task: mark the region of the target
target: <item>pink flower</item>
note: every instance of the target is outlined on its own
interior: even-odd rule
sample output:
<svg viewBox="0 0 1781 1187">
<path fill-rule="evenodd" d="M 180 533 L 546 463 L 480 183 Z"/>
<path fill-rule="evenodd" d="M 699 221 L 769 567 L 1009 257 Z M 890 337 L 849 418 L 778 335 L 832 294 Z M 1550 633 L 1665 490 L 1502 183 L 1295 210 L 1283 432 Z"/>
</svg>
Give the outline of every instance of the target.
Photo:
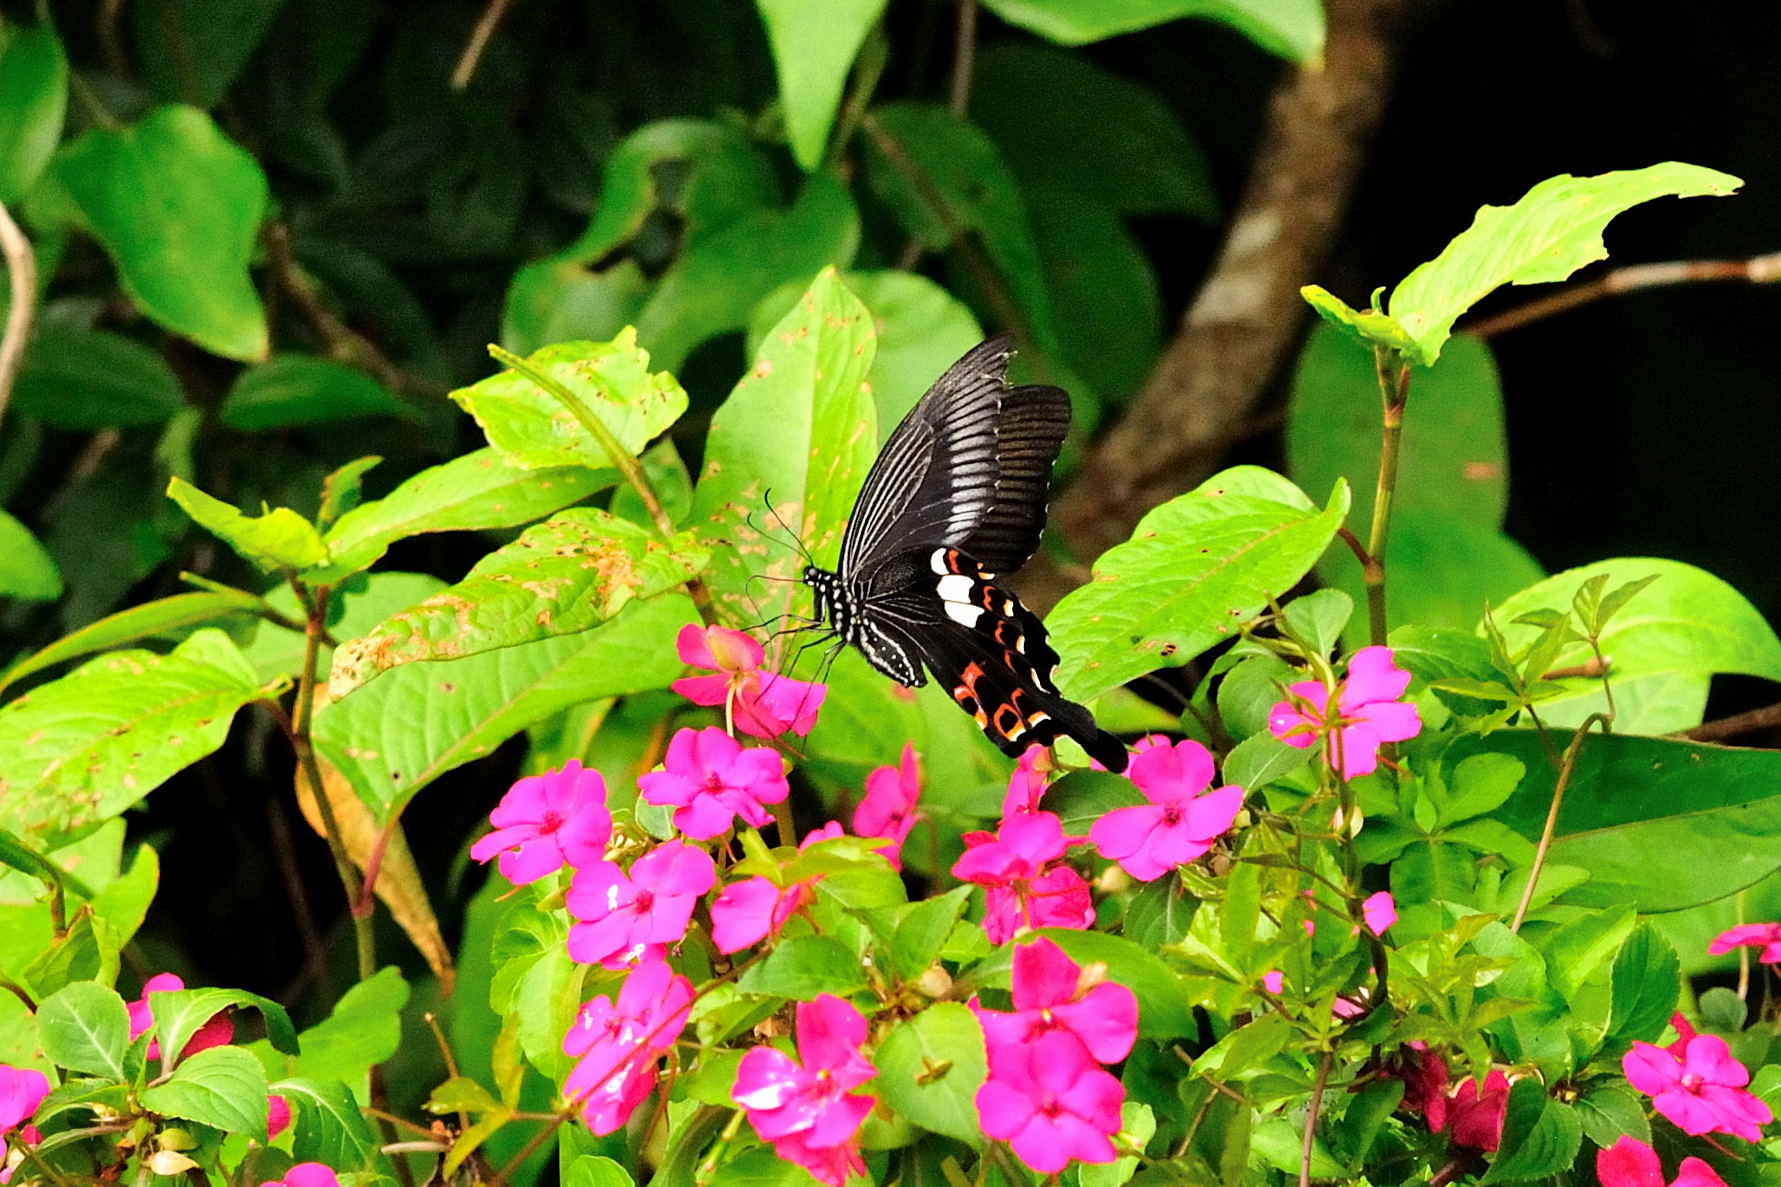
<svg viewBox="0 0 1781 1187">
<path fill-rule="evenodd" d="M 868 773 L 864 797 L 853 817 L 853 831 L 857 836 L 885 837 L 890 843 L 879 848 L 878 852 L 886 857 L 895 869 L 901 869 L 900 847 L 917 820 L 915 807 L 921 787 L 912 743 L 905 742 L 899 767 L 881 766 Z"/>
<path fill-rule="evenodd" d="M 273 1094 L 269 1096 L 268 1109 L 267 1142 L 274 1140 L 291 1125 L 293 1118 L 292 1108 L 288 1100 L 283 1095 Z"/>
<path fill-rule="evenodd" d="M 1109 1136 L 1119 1131 L 1124 1089 L 1117 1079 L 1095 1064 L 1075 1036 L 1053 1030 L 1028 1043 L 1005 1047 L 1004 1056 L 974 1097 L 983 1131 L 992 1138 L 1008 1141 L 1019 1158 L 1035 1171 L 1054 1174 L 1074 1160 L 1091 1163 L 1108 1163 L 1117 1157 Z"/>
<path fill-rule="evenodd" d="M 1680 1052 L 1637 1041 L 1623 1059 L 1623 1071 L 1634 1088 L 1653 1097 L 1653 1107 L 1689 1135 L 1724 1132 L 1753 1141 L 1761 1140 L 1760 1126 L 1774 1119 L 1768 1104 L 1744 1089 L 1750 1078 L 1746 1067 L 1731 1057 L 1726 1041 L 1714 1035 L 1695 1035 L 1678 1044 Z"/>
<path fill-rule="evenodd" d="M 812 845 L 822 841 L 839 839 L 847 835 L 840 822 L 832 820 L 827 822 L 822 826 L 809 832 L 797 845 L 800 852 Z"/>
<path fill-rule="evenodd" d="M 1130 988 L 1103 979 L 1106 967 L 1097 965 L 1089 976 L 1054 942 L 1041 937 L 1015 947 L 1012 957 L 1013 1012 L 998 1012 L 971 1005 L 982 1027 L 992 1071 L 1010 1056 L 1011 1049 L 1023 1047 L 1045 1034 L 1062 1033 L 1073 1036 L 1094 1061 L 1111 1064 L 1127 1056 L 1136 1038 L 1137 1002 Z"/>
<path fill-rule="evenodd" d="M 50 1090 L 46 1075 L 39 1070 L 0 1065 L 0 1169 L 0 1184 L 9 1181 L 16 1164 L 9 1160 L 5 1136 L 33 1116 Z M 32 1145 L 41 1140 L 30 1125 L 22 1135 Z"/>
<path fill-rule="evenodd" d="M 1448 1107 L 1449 1069 L 1443 1057 L 1429 1049 L 1425 1042 L 1413 1040 L 1402 1049 L 1394 1073 L 1406 1083 L 1401 1105 L 1407 1112 L 1423 1114 L 1431 1132 L 1440 1132 L 1447 1123 Z"/>
<path fill-rule="evenodd" d="M 691 981 L 674 973 L 662 960 L 649 960 L 627 976 L 615 1002 L 604 995 L 584 1003 L 563 1041 L 564 1054 L 580 1057 L 564 1083 L 564 1097 L 575 1103 L 592 1132 L 600 1136 L 620 1129 L 657 1083 L 657 1060 L 670 1051 L 688 1019 L 695 994 Z"/>
<path fill-rule="evenodd" d="M 1498 1150 L 1506 1113 L 1510 1084 L 1505 1074 L 1499 1068 L 1488 1071 L 1481 1094 L 1475 1077 L 1467 1076 L 1449 1095 L 1448 1113 L 1452 1123 L 1452 1138 L 1455 1144 L 1488 1152 Z"/>
<path fill-rule="evenodd" d="M 1657 1154 L 1649 1145 L 1623 1134 L 1612 1147 L 1598 1150 L 1596 1165 L 1598 1179 L 1602 1187 L 1725 1187 L 1723 1179 L 1704 1161 L 1695 1157 L 1687 1157 L 1682 1161 L 1676 1178 L 1672 1181 L 1665 1181 Z"/>
<path fill-rule="evenodd" d="M 1271 970 L 1263 975 L 1261 981 L 1264 989 L 1269 993 L 1275 995 L 1280 995 L 1284 989 L 1284 979 L 1283 972 L 1279 970 Z"/>
<path fill-rule="evenodd" d="M 1017 761 L 1017 767 L 1009 782 L 1002 806 L 1002 817 L 1007 818 L 1020 813 L 1037 811 L 1040 799 L 1047 785 L 1050 750 L 1042 745 L 1036 744 L 1027 748 Z M 1042 770 L 1037 765 L 1042 758 L 1047 762 L 1047 768 Z"/>
<path fill-rule="evenodd" d="M 1093 924 L 1093 907 L 1086 884 L 1075 870 L 1056 864 L 1069 845 L 1082 843 L 1083 838 L 1065 838 L 1058 817 L 1051 812 L 1033 811 L 1005 818 L 995 835 L 976 831 L 964 835 L 966 850 L 951 871 L 955 877 L 983 886 L 986 891 L 985 931 L 991 943 L 1003 943 L 1023 927 L 1037 928 L 1049 926 L 1085 928 Z"/>
<path fill-rule="evenodd" d="M 823 1182 L 840 1187 L 849 1170 L 861 1170 L 855 1134 L 872 1107 L 872 1096 L 849 1091 L 876 1075 L 876 1068 L 859 1052 L 866 1035 L 866 1021 L 848 1002 L 824 993 L 813 1001 L 797 1005 L 795 1027 L 800 1063 L 770 1046 L 750 1048 L 741 1059 L 732 1093 L 761 1139 L 772 1142 L 781 1159 L 801 1165 Z"/>
<path fill-rule="evenodd" d="M 689 666 L 718 669 L 720 674 L 676 679 L 672 689 L 700 706 L 724 705 L 736 728 L 755 738 L 772 739 L 790 730 L 802 736 L 810 732 L 827 692 L 825 684 L 801 681 L 759 670 L 764 654 L 761 645 L 746 634 L 721 627 L 690 624 L 682 628 L 677 639 L 678 656 Z"/>
<path fill-rule="evenodd" d="M 1754 947 L 1762 949 L 1758 958 L 1761 963 L 1781 964 L 1781 923 L 1737 925 L 1722 933 L 1711 942 L 1708 951 L 1710 955 L 1723 955 L 1738 947 Z"/>
<path fill-rule="evenodd" d="M 667 946 L 684 938 L 695 902 L 716 883 L 716 870 L 711 858 L 704 850 L 692 848 L 677 840 L 665 843 L 634 861 L 628 876 L 615 864 L 603 861 L 576 871 L 564 901 L 575 920 L 567 937 L 570 958 L 614 969 L 664 954 Z"/>
<path fill-rule="evenodd" d="M 1215 776 L 1212 756 L 1198 743 L 1187 739 L 1173 746 L 1162 736 L 1152 735 L 1136 744 L 1127 774 L 1151 802 L 1147 805 L 1115 809 L 1094 822 L 1089 837 L 1105 857 L 1116 861 L 1133 877 L 1144 882 L 1154 880 L 1209 851 L 1214 840 L 1229 830 L 1242 803 L 1244 791 L 1231 785 L 1207 792 Z"/>
<path fill-rule="evenodd" d="M 798 882 L 782 889 L 765 877 L 757 876 L 725 887 L 711 907 L 712 937 L 720 952 L 730 954 L 751 946 L 772 935 L 777 935 L 798 910 L 813 900 L 812 879 Z"/>
<path fill-rule="evenodd" d="M 1697 1033 L 1684 1016 L 1679 1011 L 1672 1014 L 1671 1025 L 1677 1032 L 1678 1038 L 1668 1045 L 1664 1048 L 1680 1060 L 1688 1043 Z"/>
<path fill-rule="evenodd" d="M 731 827 L 737 815 L 756 828 L 771 822 L 771 813 L 762 805 L 783 801 L 790 792 L 779 753 L 767 748 L 745 748 L 715 725 L 702 730 L 680 729 L 670 743 L 662 770 L 641 776 L 637 783 L 644 799 L 652 804 L 675 806 L 674 825 L 689 837 L 702 840 L 717 837 Z"/>
<path fill-rule="evenodd" d="M 611 818 L 606 805 L 606 787 L 602 774 L 571 759 L 561 769 L 518 779 L 489 816 L 496 830 L 476 840 L 470 851 L 471 858 L 482 863 L 499 854 L 498 869 L 514 885 L 527 885 L 567 865 L 575 870 L 601 860 L 611 837 Z"/>
<path fill-rule="evenodd" d="M 324 1164 L 313 1162 L 307 1162 L 293 1165 L 280 1180 L 263 1182 L 260 1187 L 340 1187 L 336 1173 Z"/>
<path fill-rule="evenodd" d="M 127 1005 L 130 1027 L 130 1039 L 134 1040 L 150 1028 L 154 1021 L 148 1000 L 151 993 L 179 991 L 185 989 L 184 981 L 173 973 L 161 973 L 149 978 L 144 984 L 141 997 Z M 233 1039 L 233 1024 L 226 1011 L 217 1014 L 208 1020 L 194 1033 L 181 1054 L 182 1059 L 209 1048 L 228 1044 Z M 149 1059 L 159 1058 L 161 1054 L 158 1039 L 151 1041 L 145 1053 Z"/>
<path fill-rule="evenodd" d="M 1380 891 L 1368 897 L 1362 904 L 1363 917 L 1366 927 L 1377 936 L 1383 936 L 1384 932 L 1397 921 L 1398 915 L 1393 897 L 1388 891 Z"/>
<path fill-rule="evenodd" d="M 1301 681 L 1288 686 L 1289 700 L 1276 703 L 1269 712 L 1269 732 L 1287 744 L 1303 750 L 1321 737 L 1325 742 L 1328 760 L 1348 780 L 1376 770 L 1378 749 L 1385 743 L 1403 741 L 1418 735 L 1421 725 L 1416 706 L 1399 702 L 1410 680 L 1410 674 L 1395 667 L 1391 650 L 1383 645 L 1362 648 L 1351 657 L 1346 678 L 1339 683 L 1333 713 L 1329 705 L 1329 690 L 1319 681 Z"/>
</svg>

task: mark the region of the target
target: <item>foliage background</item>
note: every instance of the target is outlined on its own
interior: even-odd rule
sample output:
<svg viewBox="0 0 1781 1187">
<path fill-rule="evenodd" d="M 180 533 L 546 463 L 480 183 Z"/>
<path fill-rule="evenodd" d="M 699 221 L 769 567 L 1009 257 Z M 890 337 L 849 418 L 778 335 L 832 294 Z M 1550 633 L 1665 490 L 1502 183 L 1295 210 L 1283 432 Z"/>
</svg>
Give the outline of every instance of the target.
<svg viewBox="0 0 1781 1187">
<path fill-rule="evenodd" d="M 262 164 L 294 257 L 332 311 L 411 378 L 404 415 L 253 432 L 222 425 L 216 412 L 240 368 L 147 324 L 120 293 L 107 257 L 83 234 L 49 238 L 45 324 L 95 322 L 151 345 L 199 414 L 179 437 L 154 426 L 57 425 L 18 401 L 0 428 L 0 500 L 49 547 L 67 584 L 60 601 L 9 604 L 0 620 L 0 650 L 19 655 L 122 605 L 175 591 L 180 568 L 238 578 L 233 562 L 159 496 L 169 465 L 241 505 L 296 500 L 326 471 L 360 453 L 384 453 L 375 491 L 474 442 L 474 427 L 439 395 L 485 374 L 515 270 L 571 241 L 598 205 L 603 165 L 628 133 L 662 117 L 719 118 L 773 137 L 775 80 L 766 38 L 752 4 L 695 2 L 625 5 L 520 0 L 499 27 L 462 95 L 448 81 L 483 6 L 464 3 L 361 4 L 358 0 L 135 0 L 109 6 L 48 4 L 88 101 L 69 104 L 69 136 L 91 127 L 96 106 L 131 121 L 157 100 L 194 100 Z M 1758 254 L 1774 249 L 1781 175 L 1771 136 L 1781 109 L 1771 60 L 1781 13 L 1737 3 L 1699 3 L 1661 12 L 1573 3 L 1336 4 L 1399 63 L 1380 127 L 1359 137 L 1360 180 L 1318 280 L 1353 301 L 1429 256 L 1485 202 L 1509 202 L 1538 178 L 1686 159 L 1743 176 L 1736 200 L 1656 204 L 1616 223 L 1608 241 L 1618 263 Z M 1513 475 L 1506 530 L 1551 571 L 1607 555 L 1670 555 L 1726 577 L 1772 619 L 1781 613 L 1781 560 L 1769 544 L 1781 499 L 1773 473 L 1773 289 L 1729 285 L 1668 288 L 1594 304 L 1493 340 L 1502 377 Z M 1256 155 L 1268 97 L 1292 68 L 1228 26 L 1179 21 L 1052 55 L 1079 58 L 1155 94 L 1203 152 L 1205 185 L 1170 208 L 1128 211 L 1134 253 L 1106 225 L 1056 221 L 1041 237 L 1069 366 L 1092 376 L 1109 423 L 1146 377 L 1214 259 Z M 288 810 L 288 773 L 259 720 L 159 793 L 131 827 L 161 848 L 166 874 L 142 943 L 154 966 L 311 1005 L 291 901 L 300 885 L 323 888 L 310 906 L 331 938 L 342 939 L 325 849 Z M 520 760 L 520 746 L 448 777 L 405 822 L 451 941 L 480 874 L 466 871 L 462 844 Z M 890 5 L 878 102 L 946 99 L 955 46 L 953 5 L 910 0 Z M 745 366 L 744 335 L 730 331 L 696 347 L 676 370 L 694 399 L 688 441 Z M 1029 201 L 1135 131 L 1117 113 L 1085 121 L 1087 135 L 1017 169 Z M 860 178 L 861 142 L 848 158 L 863 217 L 857 267 L 891 267 L 908 237 Z M 316 350 L 316 327 L 274 277 L 265 243 L 255 269 L 279 350 Z M 1278 421 L 1293 365 L 1283 357 L 1254 426 L 1221 460 L 1284 464 Z M 392 566 L 456 578 L 489 542 L 433 535 L 398 545 Z M 988 329 L 1001 324 L 954 251 L 923 254 L 918 267 L 965 298 Z M 1045 82 L 997 91 L 987 72 L 973 95 L 973 111 L 1050 112 Z M 1037 38 L 980 14 L 978 61 L 1039 52 Z M 632 249 L 652 274 L 673 259 L 673 226 L 648 223 Z M 1749 707 L 1753 693 L 1732 680 L 1718 686 L 1713 715 Z M 798 173 L 784 149 L 769 149 L 777 183 L 789 196 Z M 38 19 L 31 4 L 0 5 L 10 23 Z M 1309 313 L 1297 305 L 1278 314 L 1308 329 Z M 1517 305 L 1527 294 L 1511 290 L 1486 309 Z"/>
</svg>

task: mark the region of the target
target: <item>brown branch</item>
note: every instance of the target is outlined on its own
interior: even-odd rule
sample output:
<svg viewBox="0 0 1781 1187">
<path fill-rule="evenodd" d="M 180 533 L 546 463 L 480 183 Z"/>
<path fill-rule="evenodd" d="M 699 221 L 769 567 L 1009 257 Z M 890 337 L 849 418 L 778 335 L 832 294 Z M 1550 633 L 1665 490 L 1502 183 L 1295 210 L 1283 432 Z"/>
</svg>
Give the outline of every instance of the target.
<svg viewBox="0 0 1781 1187">
<path fill-rule="evenodd" d="M 1396 24 L 1413 6 L 1406 0 L 1330 0 L 1325 60 L 1290 71 L 1271 99 L 1257 155 L 1215 266 L 1129 412 L 1098 444 L 1056 503 L 1056 523 L 1077 555 L 1088 558 L 1125 539 L 1145 511 L 1205 478 L 1238 428 L 1254 419 L 1256 407 L 1301 334 L 1308 312 L 1297 290 L 1314 276 L 1334 239 L 1381 115 L 1396 50 Z M 1069 585 L 1067 578 L 1034 564 L 1036 586 L 1022 588 L 1030 601 L 1049 606 Z"/>
<path fill-rule="evenodd" d="M 0 420 L 2 420 L 21 364 L 35 311 L 36 275 L 35 257 L 31 243 L 14 221 L 4 204 L 0 202 L 0 253 L 4 258 L 9 276 L 11 301 L 3 336 L 0 336 Z"/>
<path fill-rule="evenodd" d="M 514 0 L 491 0 L 478 21 L 453 72 L 450 84 L 455 91 L 464 91 L 469 84 L 484 52 L 499 24 L 513 5 Z"/>
<path fill-rule="evenodd" d="M 968 111 L 976 56 L 978 7 L 977 0 L 959 0 L 957 12 L 955 37 L 956 45 L 949 99 L 949 109 L 962 119 Z"/>
<path fill-rule="evenodd" d="M 1601 299 L 1648 288 L 1697 283 L 1735 281 L 1766 285 L 1781 279 L 1781 251 L 1744 259 L 1676 261 L 1625 266 L 1553 294 L 1462 325 L 1461 331 L 1485 339 Z"/>
<path fill-rule="evenodd" d="M 1713 742 L 1768 728 L 1781 726 L 1781 704 L 1772 704 L 1730 717 L 1708 722 L 1675 736 L 1694 741 Z"/>
</svg>

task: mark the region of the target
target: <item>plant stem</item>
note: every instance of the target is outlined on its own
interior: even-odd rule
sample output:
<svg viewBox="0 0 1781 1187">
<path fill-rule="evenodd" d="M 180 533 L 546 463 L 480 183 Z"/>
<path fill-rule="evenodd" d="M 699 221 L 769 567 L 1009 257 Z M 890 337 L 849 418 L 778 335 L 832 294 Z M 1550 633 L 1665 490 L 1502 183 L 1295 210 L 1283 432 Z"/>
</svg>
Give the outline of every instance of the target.
<svg viewBox="0 0 1781 1187">
<path fill-rule="evenodd" d="M 1363 565 L 1363 576 L 1368 598 L 1370 637 L 1373 645 L 1385 645 L 1387 636 L 1385 589 L 1385 558 L 1391 509 L 1395 490 L 1403 414 L 1407 400 L 1411 370 L 1396 352 L 1384 347 L 1375 347 L 1375 363 L 1382 403 L 1382 443 L 1371 525 Z"/>
<path fill-rule="evenodd" d="M 958 0 L 955 40 L 956 45 L 949 97 L 949 109 L 957 116 L 964 117 L 968 110 L 976 55 L 978 0 Z"/>
<path fill-rule="evenodd" d="M 1781 252 L 1773 252 L 1745 259 L 1717 259 L 1659 262 L 1619 267 L 1596 278 L 1492 316 L 1469 322 L 1460 328 L 1474 337 L 1487 338 L 1609 296 L 1652 287 L 1704 282 L 1739 281 L 1761 284 L 1781 280 Z"/>
<path fill-rule="evenodd" d="M 1315 1128 L 1333 1059 L 1333 1050 L 1325 1050 L 1321 1059 L 1308 1109 L 1301 1152 L 1301 1166 L 1298 1179 L 1299 1187 L 1309 1187 L 1311 1179 L 1310 1169 L 1315 1140 Z"/>
<path fill-rule="evenodd" d="M 1611 714 L 1595 713 L 1586 718 L 1576 731 L 1560 762 L 1551 804 L 1536 851 L 1535 857 L 1511 924 L 1511 932 L 1518 932 L 1528 911 L 1538 878 L 1555 834 L 1556 825 L 1567 786 L 1574 772 L 1582 745 L 1592 727 L 1598 725 L 1606 727 L 1612 723 Z"/>
</svg>

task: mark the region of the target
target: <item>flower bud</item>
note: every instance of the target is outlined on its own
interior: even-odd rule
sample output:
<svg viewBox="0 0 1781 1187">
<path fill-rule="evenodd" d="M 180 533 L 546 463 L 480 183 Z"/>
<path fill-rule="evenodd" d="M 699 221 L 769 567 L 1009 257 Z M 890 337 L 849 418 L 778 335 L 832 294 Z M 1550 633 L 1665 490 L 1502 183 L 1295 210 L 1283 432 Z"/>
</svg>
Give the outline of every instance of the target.
<svg viewBox="0 0 1781 1187">
<path fill-rule="evenodd" d="M 196 1168 L 198 1164 L 187 1156 L 174 1150 L 163 1149 L 148 1157 L 147 1165 L 154 1174 L 169 1177 L 181 1175 L 189 1169 Z"/>
<path fill-rule="evenodd" d="M 943 998 L 952 991 L 953 983 L 950 975 L 940 964 L 935 964 L 926 970 L 911 982 L 912 987 L 918 992 L 931 999 Z"/>
<path fill-rule="evenodd" d="M 165 1150 L 183 1151 L 195 1148 L 198 1144 L 197 1140 L 189 1131 L 175 1127 L 168 1127 L 160 1131 L 157 1140 L 159 1147 Z"/>
</svg>

